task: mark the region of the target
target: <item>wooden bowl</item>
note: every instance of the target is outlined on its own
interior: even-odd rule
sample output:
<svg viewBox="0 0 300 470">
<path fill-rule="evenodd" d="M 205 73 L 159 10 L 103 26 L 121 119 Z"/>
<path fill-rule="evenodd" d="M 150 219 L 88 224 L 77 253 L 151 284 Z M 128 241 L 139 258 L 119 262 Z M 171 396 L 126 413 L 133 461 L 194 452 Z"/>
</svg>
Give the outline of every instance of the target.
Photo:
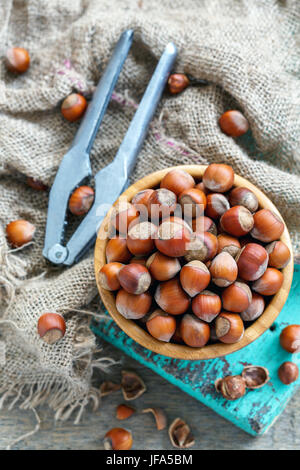
<svg viewBox="0 0 300 470">
<path fill-rule="evenodd" d="M 134 321 L 125 319 L 116 309 L 115 300 L 115 294 L 102 288 L 97 280 L 97 285 L 102 299 L 110 315 L 124 332 L 138 343 L 149 350 L 169 357 L 188 360 L 205 360 L 220 357 L 234 352 L 243 348 L 255 340 L 271 326 L 280 312 L 288 296 L 292 281 L 293 275 L 293 256 L 288 265 L 282 271 L 284 275 L 284 281 L 282 287 L 275 296 L 271 299 L 264 312 L 253 324 L 246 329 L 243 339 L 237 343 L 233 344 L 226 344 L 222 343 L 212 344 L 199 348 L 192 348 L 188 346 L 162 342 L 151 336 L 145 331 Z M 206 168 L 204 165 L 188 165 L 170 168 L 152 173 L 138 181 L 127 189 L 121 196 L 130 201 L 137 192 L 149 188 L 157 187 L 166 173 L 175 168 L 183 169 L 192 175 L 196 180 L 201 178 Z M 97 274 L 101 268 L 106 262 L 105 249 L 108 240 L 107 236 L 108 224 L 111 211 L 109 211 L 100 228 L 96 242 L 94 259 L 95 265 L 96 281 L 97 279 Z M 242 177 L 235 174 L 234 185 L 246 187 L 253 191 L 257 197 L 261 208 L 266 208 L 271 210 L 280 215 L 279 212 L 273 204 L 258 188 Z M 289 248 L 292 255 L 292 249 L 290 237 L 286 225 L 281 239 Z"/>
</svg>

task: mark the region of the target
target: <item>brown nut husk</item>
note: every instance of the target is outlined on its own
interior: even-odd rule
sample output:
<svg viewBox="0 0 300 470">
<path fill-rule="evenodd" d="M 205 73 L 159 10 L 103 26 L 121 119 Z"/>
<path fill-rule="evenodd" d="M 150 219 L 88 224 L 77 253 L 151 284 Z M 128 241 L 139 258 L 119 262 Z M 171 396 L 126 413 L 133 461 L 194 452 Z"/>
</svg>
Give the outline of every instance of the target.
<svg viewBox="0 0 300 470">
<path fill-rule="evenodd" d="M 269 372 L 267 368 L 260 366 L 250 365 L 245 367 L 244 368 L 242 374 L 241 374 L 246 383 L 246 387 L 250 389 L 257 389 L 263 387 L 270 379 Z"/>
<path fill-rule="evenodd" d="M 193 436 L 188 425 L 180 418 L 176 418 L 169 427 L 168 433 L 169 433 L 170 440 L 173 446 L 177 448 L 188 448 L 194 445 L 195 441 Z"/>
<path fill-rule="evenodd" d="M 221 384 L 223 380 L 222 378 L 219 378 L 215 380 L 214 385 L 215 389 L 217 393 L 221 393 Z"/>
<path fill-rule="evenodd" d="M 102 383 L 100 387 L 100 396 L 103 397 L 108 395 L 116 391 L 120 390 L 121 386 L 120 384 L 117 384 L 110 381 L 106 381 Z"/>
<path fill-rule="evenodd" d="M 231 401 L 236 400 L 240 398 L 245 395 L 246 391 L 246 383 L 244 379 L 244 378 L 239 375 L 235 376 L 230 376 L 224 377 L 220 383 L 221 384 L 217 384 L 217 387 L 219 387 L 220 391 L 224 398 Z"/>
<path fill-rule="evenodd" d="M 135 372 L 131 371 L 123 370 L 122 373 L 122 379 L 121 384 L 123 395 L 125 400 L 130 401 L 135 399 L 142 395 L 146 390 L 146 387 L 143 381 Z"/>
<path fill-rule="evenodd" d="M 142 413 L 152 413 L 155 419 L 157 430 L 163 430 L 167 425 L 167 418 L 165 412 L 160 408 L 148 408 L 142 410 Z"/>
</svg>

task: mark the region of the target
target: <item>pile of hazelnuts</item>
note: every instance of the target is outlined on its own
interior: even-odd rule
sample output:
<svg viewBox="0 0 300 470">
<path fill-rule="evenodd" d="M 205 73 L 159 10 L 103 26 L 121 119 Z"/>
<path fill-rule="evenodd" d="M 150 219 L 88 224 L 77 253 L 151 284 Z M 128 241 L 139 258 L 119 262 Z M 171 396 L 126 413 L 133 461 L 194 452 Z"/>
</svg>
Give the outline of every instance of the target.
<svg viewBox="0 0 300 470">
<path fill-rule="evenodd" d="M 106 263 L 97 275 L 102 288 L 116 292 L 116 308 L 125 318 L 138 321 L 155 338 L 161 341 L 186 344 L 191 347 L 203 347 L 209 342 L 235 343 L 241 340 L 244 334 L 244 322 L 252 322 L 262 314 L 268 299 L 279 291 L 283 282 L 282 270 L 290 261 L 290 250 L 280 239 L 284 229 L 284 223 L 277 214 L 267 209 L 260 209 L 256 194 L 246 187 L 234 187 L 234 171 L 228 164 L 211 164 L 206 169 L 201 182 L 196 182 L 190 174 L 182 169 L 173 169 L 165 175 L 158 189 L 148 189 L 138 192 L 131 201 L 120 203 L 115 209 L 110 221 L 110 238 L 106 246 Z"/>
</svg>

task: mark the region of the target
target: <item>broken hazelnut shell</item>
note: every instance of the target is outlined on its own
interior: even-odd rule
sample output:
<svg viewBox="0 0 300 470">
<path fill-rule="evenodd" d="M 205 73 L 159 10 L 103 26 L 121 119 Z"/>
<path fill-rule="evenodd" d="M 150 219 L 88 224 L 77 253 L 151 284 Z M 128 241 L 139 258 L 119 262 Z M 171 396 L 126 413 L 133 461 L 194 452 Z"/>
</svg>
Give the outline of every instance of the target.
<svg viewBox="0 0 300 470">
<path fill-rule="evenodd" d="M 125 429 L 121 428 L 114 428 L 112 429 L 106 433 L 104 440 L 104 446 L 105 450 L 130 450 L 132 446 L 133 441 L 131 432 Z"/>
<path fill-rule="evenodd" d="M 168 431 L 171 443 L 174 447 L 183 449 L 193 446 L 195 442 L 194 438 L 191 433 L 189 426 L 180 418 L 176 418 L 171 424 Z"/>
<path fill-rule="evenodd" d="M 116 413 L 116 418 L 119 420 L 125 420 L 127 419 L 134 414 L 135 410 L 134 408 L 128 405 L 124 404 L 121 404 L 117 406 Z"/>
<path fill-rule="evenodd" d="M 246 384 L 244 379 L 241 376 L 238 375 L 234 376 L 229 376 L 225 377 L 219 382 L 215 383 L 216 389 L 219 389 L 224 398 L 228 400 L 233 401 L 238 399 L 245 395 L 246 391 Z"/>
<path fill-rule="evenodd" d="M 148 408 L 142 410 L 142 413 L 152 413 L 155 419 L 157 430 L 163 430 L 167 425 L 167 418 L 165 412 L 160 408 Z"/>
<path fill-rule="evenodd" d="M 268 369 L 264 368 L 266 367 L 251 365 L 249 365 L 244 367 L 242 374 L 241 374 L 246 383 L 246 387 L 250 389 L 257 389 L 263 387 L 270 379 Z"/>
<path fill-rule="evenodd" d="M 136 399 L 140 396 L 146 391 L 146 387 L 143 381 L 139 375 L 132 371 L 124 370 L 122 372 L 122 375 L 121 385 L 124 398 L 127 401 L 131 401 Z"/>
</svg>

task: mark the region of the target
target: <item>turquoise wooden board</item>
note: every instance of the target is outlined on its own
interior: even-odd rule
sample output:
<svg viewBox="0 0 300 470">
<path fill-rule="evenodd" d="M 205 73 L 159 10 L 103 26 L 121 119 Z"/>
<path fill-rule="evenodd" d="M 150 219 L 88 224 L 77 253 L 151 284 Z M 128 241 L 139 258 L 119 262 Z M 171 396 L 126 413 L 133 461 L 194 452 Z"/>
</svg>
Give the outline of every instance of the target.
<svg viewBox="0 0 300 470">
<path fill-rule="evenodd" d="M 189 361 L 173 359 L 153 353 L 140 346 L 123 332 L 108 315 L 108 320 L 97 323 L 92 326 L 93 331 L 105 340 L 118 347 L 127 354 L 153 370 L 169 381 L 245 431 L 254 436 L 265 433 L 284 409 L 289 400 L 299 387 L 300 381 L 288 386 L 282 384 L 278 379 L 277 372 L 279 365 L 286 360 L 291 360 L 291 355 L 280 348 L 279 339 L 280 332 L 286 325 L 300 322 L 300 265 L 296 265 L 291 292 L 285 305 L 272 327 L 253 343 L 239 351 L 225 357 L 206 361 Z M 246 395 L 239 400 L 231 402 L 224 399 L 214 391 L 214 379 L 227 375 L 235 375 L 241 373 L 244 365 L 252 364 L 264 366 L 269 369 L 271 380 L 266 386 L 258 390 L 248 391 Z M 300 355 L 294 355 L 293 359 L 300 367 Z"/>
</svg>

